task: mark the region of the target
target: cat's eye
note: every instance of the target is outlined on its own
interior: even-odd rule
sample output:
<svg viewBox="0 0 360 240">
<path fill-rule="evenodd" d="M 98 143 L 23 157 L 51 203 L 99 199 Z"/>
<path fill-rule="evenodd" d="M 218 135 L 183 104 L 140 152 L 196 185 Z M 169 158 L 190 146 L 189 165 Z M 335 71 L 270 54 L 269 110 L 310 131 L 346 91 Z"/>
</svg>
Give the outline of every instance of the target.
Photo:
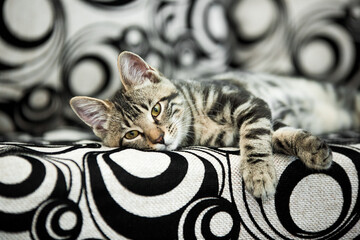
<svg viewBox="0 0 360 240">
<path fill-rule="evenodd" d="M 158 102 L 152 109 L 151 113 L 153 117 L 156 117 L 160 114 L 161 110 L 161 106 Z"/>
<path fill-rule="evenodd" d="M 139 131 L 135 130 L 131 130 L 133 131 L 130 131 L 125 134 L 125 138 L 129 140 L 136 138 L 139 134 Z"/>
</svg>

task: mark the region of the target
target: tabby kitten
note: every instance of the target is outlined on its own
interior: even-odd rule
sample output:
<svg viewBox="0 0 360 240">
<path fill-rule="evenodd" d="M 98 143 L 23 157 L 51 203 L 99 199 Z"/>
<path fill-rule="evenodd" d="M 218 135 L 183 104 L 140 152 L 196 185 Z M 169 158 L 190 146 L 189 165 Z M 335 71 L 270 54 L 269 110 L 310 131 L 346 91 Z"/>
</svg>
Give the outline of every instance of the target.
<svg viewBox="0 0 360 240">
<path fill-rule="evenodd" d="M 277 180 L 273 162 L 273 151 L 296 156 L 310 168 L 317 169 L 328 169 L 332 161 L 332 152 L 325 142 L 302 128 L 318 133 L 358 127 L 359 123 L 358 113 L 358 98 L 344 98 L 348 94 L 343 90 L 337 90 L 331 85 L 325 85 L 300 79 L 289 79 L 280 77 L 240 72 L 228 73 L 201 80 L 169 80 L 137 55 L 129 52 L 122 52 L 118 59 L 118 66 L 123 87 L 109 100 L 103 100 L 87 97 L 73 97 L 70 102 L 74 111 L 85 123 L 91 127 L 96 135 L 101 138 L 104 144 L 111 147 L 126 147 L 157 150 L 174 150 L 184 146 L 198 145 L 218 147 L 239 147 L 241 152 L 241 172 L 247 189 L 256 197 L 266 198 L 274 194 Z"/>
</svg>

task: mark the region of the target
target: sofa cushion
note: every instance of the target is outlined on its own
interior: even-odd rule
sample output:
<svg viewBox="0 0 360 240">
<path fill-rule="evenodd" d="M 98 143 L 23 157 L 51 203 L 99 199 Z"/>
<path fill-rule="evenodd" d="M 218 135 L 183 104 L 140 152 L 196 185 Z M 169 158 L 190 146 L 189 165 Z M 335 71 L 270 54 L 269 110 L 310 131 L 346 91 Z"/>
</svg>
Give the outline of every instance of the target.
<svg viewBox="0 0 360 240">
<path fill-rule="evenodd" d="M 245 190 L 239 169 L 240 161 L 238 149 L 220 149 L 201 147 L 193 147 L 171 152 L 155 152 L 130 149 L 108 148 L 95 141 L 83 141 L 64 144 L 5 142 L 1 144 L 0 157 L 0 239 L 84 239 L 88 238 L 103 239 L 129 238 L 134 239 L 210 239 L 223 237 L 227 239 L 310 238 L 339 238 L 352 239 L 360 235 L 360 200 L 359 196 L 360 154 L 360 145 L 331 145 L 334 156 L 334 162 L 330 170 L 318 171 L 308 169 L 294 157 L 276 154 L 274 159 L 279 180 L 276 195 L 265 201 L 255 199 Z"/>
</svg>

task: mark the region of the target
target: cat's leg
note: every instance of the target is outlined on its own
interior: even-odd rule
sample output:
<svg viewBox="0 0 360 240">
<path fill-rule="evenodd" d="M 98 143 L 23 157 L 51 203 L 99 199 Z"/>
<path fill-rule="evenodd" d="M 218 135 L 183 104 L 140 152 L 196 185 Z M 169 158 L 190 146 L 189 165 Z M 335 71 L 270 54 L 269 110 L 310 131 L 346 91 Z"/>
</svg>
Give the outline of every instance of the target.
<svg viewBox="0 0 360 240">
<path fill-rule="evenodd" d="M 305 130 L 289 127 L 278 122 L 274 127 L 275 131 L 273 133 L 272 138 L 272 142 L 274 151 L 282 153 L 289 155 L 297 156 L 308 167 L 314 169 L 326 169 L 330 167 L 332 162 L 332 152 L 326 142 L 318 137 L 313 135 Z"/>
<path fill-rule="evenodd" d="M 240 167 L 246 188 L 250 192 L 256 197 L 265 199 L 275 194 L 277 179 L 273 161 L 273 154 L 271 141 L 272 135 L 271 113 L 266 103 L 259 99 L 255 99 L 250 105 L 252 106 L 238 114 L 237 118 L 240 131 L 240 141 L 241 163 Z"/>
</svg>

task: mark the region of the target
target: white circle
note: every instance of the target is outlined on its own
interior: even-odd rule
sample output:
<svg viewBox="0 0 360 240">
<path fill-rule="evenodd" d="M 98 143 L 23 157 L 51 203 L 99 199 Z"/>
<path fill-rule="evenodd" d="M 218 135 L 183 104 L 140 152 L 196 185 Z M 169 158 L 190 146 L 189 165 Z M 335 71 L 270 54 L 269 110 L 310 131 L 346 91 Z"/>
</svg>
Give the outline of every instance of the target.
<svg viewBox="0 0 360 240">
<path fill-rule="evenodd" d="M 162 59 L 158 54 L 154 53 L 149 53 L 147 57 L 146 58 L 146 62 L 151 66 L 157 69 L 159 69 L 160 68 L 162 63 Z"/>
<path fill-rule="evenodd" d="M 130 44 L 131 45 L 136 46 L 140 44 L 141 44 L 142 39 L 143 41 L 143 37 L 142 35 L 139 31 L 135 30 L 133 30 L 129 31 L 126 35 L 126 43 Z"/>
<path fill-rule="evenodd" d="M 30 163 L 26 160 L 20 157 L 16 156 L 6 156 L 1 158 L 0 159 L 0 182 L 4 184 L 10 184 L 8 185 L 18 184 L 24 181 L 28 178 L 32 171 L 32 167 Z"/>
<path fill-rule="evenodd" d="M 59 219 L 59 226 L 64 230 L 70 230 L 74 228 L 77 222 L 77 217 L 74 212 L 68 211 L 62 214 Z"/>
<path fill-rule="evenodd" d="M 228 27 L 225 16 L 225 11 L 222 5 L 220 4 L 213 4 L 208 10 L 208 23 L 210 34 L 216 39 L 221 41 L 226 40 L 226 38 L 228 34 Z"/>
<path fill-rule="evenodd" d="M 211 231 L 215 236 L 222 237 L 228 234 L 231 230 L 233 226 L 233 220 L 231 216 L 226 212 L 218 212 L 211 218 L 210 223 L 210 227 Z"/>
<path fill-rule="evenodd" d="M 308 231 L 316 232 L 324 230 L 334 224 L 340 215 L 343 204 L 343 197 L 341 188 L 336 181 L 332 178 L 323 174 L 313 174 L 300 181 L 294 189 L 290 198 L 290 213 L 293 220 L 296 225 L 303 230 Z M 332 186 L 325 189 L 323 186 Z"/>
<path fill-rule="evenodd" d="M 196 57 L 194 52 L 191 50 L 187 48 L 183 49 L 182 50 L 179 57 L 180 57 L 180 61 L 182 66 L 188 67 L 193 65 L 195 61 Z"/>
<path fill-rule="evenodd" d="M 352 6 L 350 10 L 350 14 L 351 14 L 353 18 L 357 19 L 360 18 L 360 6 L 355 6 L 357 5 L 353 6 Z"/>
<path fill-rule="evenodd" d="M 335 54 L 331 46 L 326 41 L 322 40 L 315 40 L 310 42 L 301 49 L 300 56 L 301 65 L 304 71 L 310 74 L 315 75 L 320 75 L 325 73 L 330 70 L 333 65 L 335 61 Z"/>
<path fill-rule="evenodd" d="M 36 39 L 43 36 L 50 31 L 53 25 L 53 20 L 54 14 L 53 9 L 49 1 L 45 0 L 12 0 L 10 1 L 5 1 L 4 10 L 3 9 L 4 16 L 4 20 L 6 24 L 10 31 L 17 36 L 28 39 Z"/>
<path fill-rule="evenodd" d="M 36 109 L 40 109 L 45 107 L 48 102 L 50 101 L 50 97 L 49 92 L 43 89 L 37 89 L 39 90 L 35 90 L 30 96 L 29 102 L 30 106 Z"/>
<path fill-rule="evenodd" d="M 171 160 L 168 155 L 162 153 L 154 152 L 150 152 L 146 153 L 133 149 L 126 149 L 126 150 L 119 152 L 114 153 L 110 155 L 111 159 L 112 159 L 116 162 L 123 168 L 132 175 L 141 178 L 152 178 L 162 174 L 167 170 L 171 162 Z M 122 161 L 116 161 L 120 159 Z"/>
<path fill-rule="evenodd" d="M 234 17 L 237 23 L 238 31 L 243 35 L 249 38 L 255 38 L 260 36 L 266 32 L 273 23 L 276 18 L 277 11 L 276 7 L 272 1 L 266 0 L 243 0 L 238 3 L 235 7 L 234 12 Z"/>
<path fill-rule="evenodd" d="M 70 87 L 76 95 L 90 95 L 98 90 L 103 82 L 105 74 L 101 66 L 99 66 L 96 62 L 92 60 L 87 60 L 89 61 L 84 60 L 79 63 L 73 70 L 70 77 Z"/>
</svg>

